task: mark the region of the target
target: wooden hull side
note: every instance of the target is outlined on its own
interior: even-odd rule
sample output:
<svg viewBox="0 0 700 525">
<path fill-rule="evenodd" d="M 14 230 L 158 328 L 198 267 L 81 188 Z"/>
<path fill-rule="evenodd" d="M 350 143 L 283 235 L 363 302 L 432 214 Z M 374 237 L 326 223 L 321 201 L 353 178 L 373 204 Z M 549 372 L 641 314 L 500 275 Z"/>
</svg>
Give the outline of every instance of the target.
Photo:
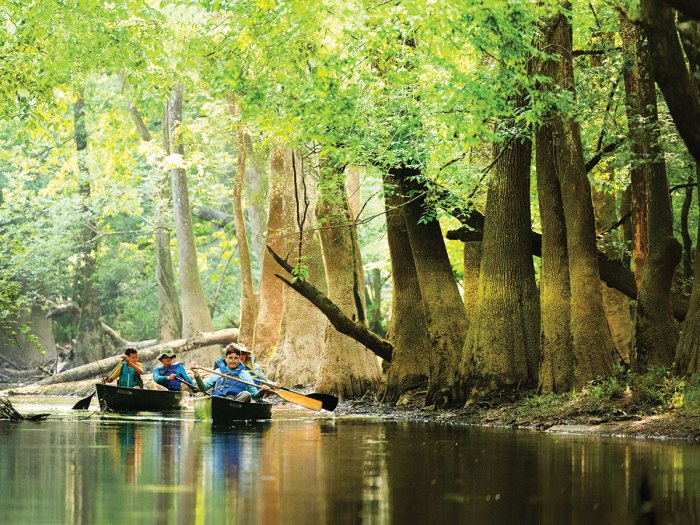
<svg viewBox="0 0 700 525">
<path fill-rule="evenodd" d="M 118 412 L 153 411 L 169 411 L 181 409 L 185 393 L 181 392 L 154 390 L 134 388 L 118 387 L 110 385 L 97 384 L 96 388 L 101 410 L 108 410 Z"/>
<path fill-rule="evenodd" d="M 209 421 L 219 425 L 225 425 L 237 421 L 247 421 L 268 420 L 272 418 L 272 404 L 264 402 L 250 403 L 233 401 L 233 399 L 215 396 L 195 398 L 194 404 L 195 418 L 202 421 Z"/>
</svg>

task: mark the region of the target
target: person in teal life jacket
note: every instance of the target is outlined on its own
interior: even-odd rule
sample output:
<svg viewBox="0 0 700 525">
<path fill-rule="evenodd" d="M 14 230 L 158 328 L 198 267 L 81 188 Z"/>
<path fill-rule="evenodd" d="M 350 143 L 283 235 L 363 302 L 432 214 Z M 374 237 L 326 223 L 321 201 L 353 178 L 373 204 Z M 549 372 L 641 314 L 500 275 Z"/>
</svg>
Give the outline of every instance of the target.
<svg viewBox="0 0 700 525">
<path fill-rule="evenodd" d="M 110 375 L 105 378 L 103 382 L 108 383 L 117 379 L 117 386 L 122 387 L 134 388 L 136 387 L 143 388 L 143 382 L 141 376 L 143 372 L 143 365 L 138 362 L 138 352 L 135 347 L 130 346 L 125 349 L 124 353 L 121 357 L 123 361 L 121 367 L 116 368 Z"/>
<path fill-rule="evenodd" d="M 181 391 L 183 382 L 194 389 L 197 388 L 188 375 L 183 363 L 179 362 L 174 362 L 175 354 L 170 348 L 166 348 L 157 358 L 161 363 L 161 366 L 157 367 L 153 370 L 153 380 L 158 384 L 165 387 L 169 390 Z"/>
<path fill-rule="evenodd" d="M 205 392 L 213 387 L 212 396 L 233 397 L 235 401 L 250 402 L 253 398 L 257 399 L 261 398 L 264 392 L 270 389 L 266 386 L 261 384 L 259 388 L 242 383 L 233 379 L 226 378 L 213 374 L 205 379 L 202 379 L 194 363 L 191 368 L 193 369 L 196 381 L 200 391 Z M 241 361 L 241 351 L 236 345 L 228 345 L 226 348 L 226 354 L 224 359 L 217 360 L 215 367 L 216 371 L 242 380 L 253 384 L 253 378 Z"/>
</svg>

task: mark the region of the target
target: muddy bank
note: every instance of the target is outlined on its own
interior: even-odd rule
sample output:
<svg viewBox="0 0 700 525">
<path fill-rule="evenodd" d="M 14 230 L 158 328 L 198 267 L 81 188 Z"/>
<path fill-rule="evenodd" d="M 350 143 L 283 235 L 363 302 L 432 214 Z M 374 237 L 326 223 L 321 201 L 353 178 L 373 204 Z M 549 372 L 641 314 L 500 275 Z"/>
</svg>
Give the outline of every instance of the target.
<svg viewBox="0 0 700 525">
<path fill-rule="evenodd" d="M 336 410 L 336 415 L 364 415 L 399 421 L 409 421 L 469 426 L 473 425 L 523 429 L 554 433 L 624 437 L 639 439 L 671 440 L 700 443 L 700 416 L 677 410 L 658 411 L 658 407 L 651 407 L 646 404 L 639 404 L 627 399 L 611 400 L 598 400 L 594 403 L 588 403 L 580 400 L 562 401 L 547 407 L 533 406 L 531 400 L 526 397 L 514 400 L 488 401 L 468 408 L 441 410 L 422 406 L 422 398 L 418 396 L 400 406 L 390 406 L 373 399 L 367 400 L 342 401 Z"/>
<path fill-rule="evenodd" d="M 349 415 L 375 417 L 395 421 L 408 421 L 468 426 L 473 425 L 526 429 L 545 432 L 625 437 L 640 439 L 674 440 L 700 443 L 700 415 L 689 414 L 681 410 L 663 410 L 657 405 L 627 396 L 610 399 L 591 399 L 584 397 L 573 399 L 563 396 L 549 398 L 546 403 L 522 393 L 482 401 L 467 408 L 442 410 L 423 406 L 423 392 L 404 396 L 398 406 L 381 403 L 376 397 L 366 395 L 363 399 L 341 401 L 335 411 L 338 416 Z M 50 385 L 32 385 L 2 390 L 0 395 L 19 396 L 70 396 L 83 397 L 92 393 L 96 379 Z M 282 400 L 271 395 L 269 400 L 276 404 Z"/>
</svg>

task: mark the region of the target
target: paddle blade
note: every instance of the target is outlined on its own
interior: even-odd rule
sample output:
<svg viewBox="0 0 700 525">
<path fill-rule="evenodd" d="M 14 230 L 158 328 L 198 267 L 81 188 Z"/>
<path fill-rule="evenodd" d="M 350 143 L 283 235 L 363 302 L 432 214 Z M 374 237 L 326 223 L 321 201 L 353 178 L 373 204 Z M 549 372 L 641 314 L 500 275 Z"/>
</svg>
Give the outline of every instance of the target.
<svg viewBox="0 0 700 525">
<path fill-rule="evenodd" d="M 335 396 L 327 394 L 315 393 L 307 394 L 307 397 L 318 400 L 322 402 L 322 409 L 333 412 L 337 406 L 338 402 L 338 398 Z"/>
<path fill-rule="evenodd" d="M 271 391 L 283 399 L 287 401 L 304 407 L 312 410 L 319 411 L 323 408 L 323 402 L 305 395 L 292 392 L 285 390 L 273 390 Z"/>
<path fill-rule="evenodd" d="M 93 393 L 77 402 L 72 408 L 74 410 L 87 410 L 89 407 L 92 399 L 95 394 L 95 392 L 93 392 Z"/>
</svg>

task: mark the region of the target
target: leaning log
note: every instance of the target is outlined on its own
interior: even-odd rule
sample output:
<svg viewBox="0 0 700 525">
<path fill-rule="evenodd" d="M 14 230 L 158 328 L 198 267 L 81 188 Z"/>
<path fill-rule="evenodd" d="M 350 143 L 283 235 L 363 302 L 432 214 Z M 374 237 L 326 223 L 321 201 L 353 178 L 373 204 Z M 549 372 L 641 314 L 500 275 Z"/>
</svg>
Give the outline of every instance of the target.
<svg viewBox="0 0 700 525">
<path fill-rule="evenodd" d="M 337 331 L 355 340 L 386 361 L 391 362 L 393 347 L 392 343 L 374 333 L 362 322 L 358 322 L 347 317 L 336 304 L 332 302 L 329 298 L 309 282 L 298 279 L 287 278 L 275 273 L 276 277 L 308 300 L 322 312 Z M 267 246 L 268 251 L 276 262 L 291 275 L 293 269 L 289 263 L 278 255 L 271 247 Z"/>
<path fill-rule="evenodd" d="M 139 351 L 139 359 L 143 362 L 155 359 L 165 347 L 171 347 L 175 353 L 182 353 L 199 348 L 217 344 L 224 345 L 233 342 L 237 342 L 239 330 L 234 327 L 213 332 L 201 333 L 189 339 L 180 339 L 162 343 L 143 349 Z M 121 355 L 116 355 L 66 371 L 38 381 L 36 385 L 44 385 L 82 380 L 105 375 L 114 368 L 121 359 Z"/>
</svg>

